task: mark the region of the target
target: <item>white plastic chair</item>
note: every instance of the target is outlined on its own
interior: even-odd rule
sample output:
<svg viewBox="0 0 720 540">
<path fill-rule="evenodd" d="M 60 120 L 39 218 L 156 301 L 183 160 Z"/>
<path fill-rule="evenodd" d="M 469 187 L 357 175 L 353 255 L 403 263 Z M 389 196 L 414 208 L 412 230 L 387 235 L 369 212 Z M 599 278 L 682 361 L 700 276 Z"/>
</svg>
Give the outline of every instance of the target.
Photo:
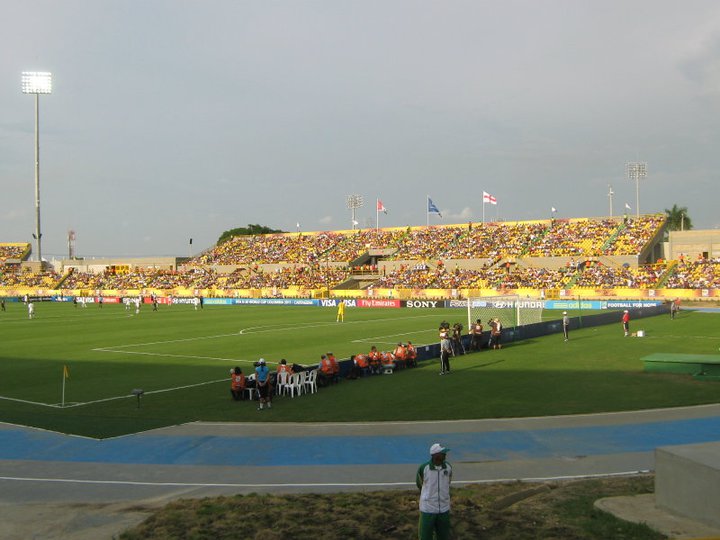
<svg viewBox="0 0 720 540">
<path fill-rule="evenodd" d="M 312 393 L 316 393 L 318 388 L 317 383 L 318 369 L 314 369 L 306 374 L 306 378 L 304 383 L 305 391 Z"/>
<path fill-rule="evenodd" d="M 276 394 L 281 395 L 287 391 L 287 387 L 289 383 L 289 379 L 290 373 L 286 371 L 278 373 L 276 377 Z"/>
<path fill-rule="evenodd" d="M 294 373 L 290 376 L 289 381 L 286 387 L 287 391 L 290 395 L 290 397 L 294 397 L 301 394 L 303 390 L 305 378 L 305 372 L 300 372 L 298 373 Z"/>
</svg>

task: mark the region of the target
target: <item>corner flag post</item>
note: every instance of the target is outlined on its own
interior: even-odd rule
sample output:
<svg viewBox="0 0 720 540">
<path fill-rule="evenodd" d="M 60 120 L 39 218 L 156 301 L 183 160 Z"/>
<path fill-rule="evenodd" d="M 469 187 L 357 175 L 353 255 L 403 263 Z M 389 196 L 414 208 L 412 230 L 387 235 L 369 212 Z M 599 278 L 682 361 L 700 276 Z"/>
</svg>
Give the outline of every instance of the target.
<svg viewBox="0 0 720 540">
<path fill-rule="evenodd" d="M 66 364 L 63 367 L 62 389 L 62 402 L 61 406 L 64 407 L 65 401 L 65 389 L 66 381 L 69 377 L 69 370 Z"/>
</svg>

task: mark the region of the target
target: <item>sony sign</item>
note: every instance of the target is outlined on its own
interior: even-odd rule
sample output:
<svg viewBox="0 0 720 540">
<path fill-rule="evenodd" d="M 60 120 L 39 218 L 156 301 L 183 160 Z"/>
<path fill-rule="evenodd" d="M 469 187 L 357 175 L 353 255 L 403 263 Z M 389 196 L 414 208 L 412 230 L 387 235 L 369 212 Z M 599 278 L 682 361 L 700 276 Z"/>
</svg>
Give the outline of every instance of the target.
<svg viewBox="0 0 720 540">
<path fill-rule="evenodd" d="M 438 308 L 438 301 L 432 300 L 408 300 L 406 303 L 406 307 L 411 308 Z"/>
</svg>

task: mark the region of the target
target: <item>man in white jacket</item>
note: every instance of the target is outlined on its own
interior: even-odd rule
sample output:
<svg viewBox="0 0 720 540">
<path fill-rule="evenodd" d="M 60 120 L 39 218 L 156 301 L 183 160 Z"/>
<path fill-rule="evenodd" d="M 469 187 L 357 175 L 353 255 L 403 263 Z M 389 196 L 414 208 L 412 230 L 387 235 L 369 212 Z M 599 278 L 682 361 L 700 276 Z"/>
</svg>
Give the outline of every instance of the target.
<svg viewBox="0 0 720 540">
<path fill-rule="evenodd" d="M 444 460 L 449 449 L 435 442 L 430 449 L 430 460 L 419 466 L 416 477 L 416 484 L 421 491 L 419 505 L 420 514 L 418 540 L 432 540 L 435 533 L 437 540 L 447 540 L 451 538 L 450 509 L 450 485 L 452 478 L 452 466 Z"/>
</svg>

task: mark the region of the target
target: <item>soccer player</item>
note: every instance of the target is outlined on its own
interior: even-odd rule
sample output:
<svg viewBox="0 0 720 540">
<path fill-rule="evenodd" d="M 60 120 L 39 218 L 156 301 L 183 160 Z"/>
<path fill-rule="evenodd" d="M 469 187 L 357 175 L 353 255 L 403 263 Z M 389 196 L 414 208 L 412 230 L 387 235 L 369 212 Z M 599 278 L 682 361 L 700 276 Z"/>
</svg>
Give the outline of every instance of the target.
<svg viewBox="0 0 720 540">
<path fill-rule="evenodd" d="M 566 311 L 563 312 L 562 324 L 564 337 L 564 341 L 568 341 L 569 337 L 569 318 Z"/>
<path fill-rule="evenodd" d="M 344 322 L 345 305 L 345 301 L 341 299 L 337 306 L 338 307 L 337 314 L 336 322 Z"/>
</svg>

